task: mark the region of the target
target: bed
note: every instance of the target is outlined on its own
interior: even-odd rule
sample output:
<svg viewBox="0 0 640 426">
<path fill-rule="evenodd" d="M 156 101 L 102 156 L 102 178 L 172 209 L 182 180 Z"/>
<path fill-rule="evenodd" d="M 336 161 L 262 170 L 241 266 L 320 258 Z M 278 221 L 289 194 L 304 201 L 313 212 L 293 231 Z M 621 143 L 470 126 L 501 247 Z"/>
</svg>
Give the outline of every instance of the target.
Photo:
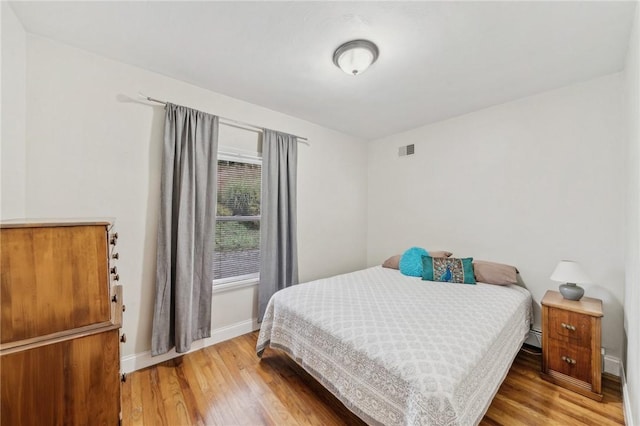
<svg viewBox="0 0 640 426">
<path fill-rule="evenodd" d="M 369 424 L 400 425 L 474 425 L 480 422 L 508 371 L 528 332 L 531 319 L 531 294 L 525 289 L 516 285 L 500 286 L 480 283 L 473 285 L 432 282 L 402 275 L 399 270 L 376 267 L 294 286 L 277 292 L 270 300 L 261 326 L 256 349 L 260 357 L 268 346 L 284 351 L 340 400 L 344 405 Z"/>
</svg>

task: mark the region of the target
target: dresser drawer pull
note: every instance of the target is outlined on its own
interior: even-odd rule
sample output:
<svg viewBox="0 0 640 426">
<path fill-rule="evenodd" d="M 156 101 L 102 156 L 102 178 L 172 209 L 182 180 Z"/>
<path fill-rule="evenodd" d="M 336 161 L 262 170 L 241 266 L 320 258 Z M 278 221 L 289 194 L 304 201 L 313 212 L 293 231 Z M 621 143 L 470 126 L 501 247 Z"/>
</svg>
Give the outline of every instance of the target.
<svg viewBox="0 0 640 426">
<path fill-rule="evenodd" d="M 576 360 L 566 356 L 562 356 L 561 359 L 568 364 L 576 364 Z"/>
<path fill-rule="evenodd" d="M 570 324 L 562 323 L 561 322 L 561 327 L 565 328 L 566 329 L 571 331 L 575 331 L 576 329 L 576 327 Z"/>
<path fill-rule="evenodd" d="M 125 343 L 126 343 L 127 339 L 126 336 L 126 334 L 122 334 L 120 338 L 120 342 Z"/>
<path fill-rule="evenodd" d="M 117 303 L 118 299 L 117 294 L 114 294 L 111 299 L 112 303 Z"/>
<path fill-rule="evenodd" d="M 119 274 L 117 274 L 113 276 L 113 280 L 115 281 L 119 281 L 120 277 L 119 279 Z"/>
<path fill-rule="evenodd" d="M 119 253 L 115 252 L 117 253 L 112 254 L 112 258 L 115 259 L 119 259 Z"/>
<path fill-rule="evenodd" d="M 117 268 L 118 267 L 114 266 L 110 269 L 111 274 L 117 274 Z"/>
</svg>

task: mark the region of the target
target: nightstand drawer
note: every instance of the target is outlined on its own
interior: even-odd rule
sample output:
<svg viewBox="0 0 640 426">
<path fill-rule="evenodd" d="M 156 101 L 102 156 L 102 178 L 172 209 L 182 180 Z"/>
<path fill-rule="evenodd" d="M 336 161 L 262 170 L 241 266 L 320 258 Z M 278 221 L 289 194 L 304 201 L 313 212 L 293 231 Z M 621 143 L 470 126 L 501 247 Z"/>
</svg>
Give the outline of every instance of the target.
<svg viewBox="0 0 640 426">
<path fill-rule="evenodd" d="M 549 307 L 549 320 L 548 329 L 549 337 L 571 345 L 576 345 L 588 349 L 591 345 L 592 330 L 591 325 L 591 316 L 556 308 Z"/>
<path fill-rule="evenodd" d="M 592 383 L 592 366 L 591 351 L 589 348 L 575 347 L 569 347 L 563 346 L 557 342 L 549 344 L 548 351 L 548 368 L 587 383 Z"/>
</svg>

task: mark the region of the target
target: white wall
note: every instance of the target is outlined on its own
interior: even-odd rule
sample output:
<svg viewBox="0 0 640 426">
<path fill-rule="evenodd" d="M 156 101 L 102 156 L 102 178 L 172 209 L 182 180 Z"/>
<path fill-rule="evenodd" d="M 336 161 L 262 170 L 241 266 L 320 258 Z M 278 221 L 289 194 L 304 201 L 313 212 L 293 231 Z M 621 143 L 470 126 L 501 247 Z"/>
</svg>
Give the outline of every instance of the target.
<svg viewBox="0 0 640 426">
<path fill-rule="evenodd" d="M 125 293 L 126 310 L 123 327 L 129 339 L 123 348 L 123 355 L 141 354 L 149 350 L 154 292 L 155 248 L 158 211 L 161 144 L 164 114 L 163 107 L 145 105 L 127 98 L 141 91 L 148 95 L 223 116 L 307 137 L 312 146 L 299 146 L 298 184 L 299 268 L 302 281 L 359 269 L 365 266 L 366 148 L 364 141 L 279 113 L 35 36 L 27 35 L 27 215 L 33 217 L 71 217 L 112 216 L 116 218 L 121 259 L 118 265 Z M 239 324 L 251 324 L 255 311 L 255 288 L 213 294 L 213 333 L 228 336 L 229 327 Z"/>
<path fill-rule="evenodd" d="M 636 6 L 634 25 L 626 60 L 624 90 L 626 101 L 628 124 L 628 168 L 626 235 L 626 278 L 624 312 L 624 323 L 627 339 L 627 346 L 625 370 L 627 382 L 624 396 L 627 421 L 628 425 L 640 425 L 640 315 L 639 311 L 640 303 L 640 165 L 640 90 L 639 81 L 640 77 L 639 56 L 639 25 L 640 7 Z"/>
<path fill-rule="evenodd" d="M 1 81 L 1 121 L 0 162 L 1 166 L 0 181 L 0 218 L 5 219 L 25 217 L 26 163 L 25 133 L 26 93 L 26 35 L 24 29 L 11 8 L 7 2 L 1 2 L 1 46 L 2 50 Z"/>
<path fill-rule="evenodd" d="M 624 216 L 625 148 L 622 114 L 621 75 L 615 74 L 585 83 L 556 90 L 479 111 L 371 142 L 368 153 L 368 220 L 367 263 L 373 265 L 414 245 L 434 250 L 449 250 L 456 256 L 466 256 L 515 265 L 538 305 L 536 323 L 540 327 L 539 302 L 547 290 L 559 288 L 549 277 L 557 262 L 563 258 L 580 261 L 592 278 L 593 284 L 585 285 L 586 295 L 604 300 L 603 343 L 608 353 L 619 358 L 622 353 L 622 302 L 624 293 L 623 226 Z M 398 146 L 415 143 L 415 156 L 397 157 Z"/>
</svg>

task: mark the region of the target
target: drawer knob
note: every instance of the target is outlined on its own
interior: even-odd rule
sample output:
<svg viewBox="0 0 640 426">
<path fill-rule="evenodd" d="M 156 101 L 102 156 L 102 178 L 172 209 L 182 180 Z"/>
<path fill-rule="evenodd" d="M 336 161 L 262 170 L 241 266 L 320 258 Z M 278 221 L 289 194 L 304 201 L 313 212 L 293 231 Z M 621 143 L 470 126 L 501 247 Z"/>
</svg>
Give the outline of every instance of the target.
<svg viewBox="0 0 640 426">
<path fill-rule="evenodd" d="M 117 253 L 112 254 L 112 258 L 117 260 L 118 258 L 119 260 L 119 253 L 115 252 Z"/>
<path fill-rule="evenodd" d="M 119 276 L 117 273 L 113 278 L 114 281 L 119 281 Z"/>
<path fill-rule="evenodd" d="M 572 365 L 576 364 L 576 360 L 566 356 L 562 356 L 561 359 L 568 364 L 572 364 Z"/>
<path fill-rule="evenodd" d="M 121 376 L 121 382 L 124 382 L 122 383 L 126 382 L 127 378 L 127 374 L 126 373 L 122 373 Z"/>
<path fill-rule="evenodd" d="M 117 294 L 114 294 L 111 299 L 111 300 L 113 303 L 117 303 L 118 299 Z"/>
<path fill-rule="evenodd" d="M 562 323 L 561 322 L 561 327 L 565 328 L 566 329 L 571 331 L 575 331 L 576 329 L 576 327 L 570 324 Z"/>
<path fill-rule="evenodd" d="M 110 269 L 111 274 L 117 274 L 117 268 L 118 267 L 114 266 Z"/>
<path fill-rule="evenodd" d="M 125 343 L 126 343 L 127 337 L 126 339 L 126 334 L 123 333 L 120 338 L 120 342 Z"/>
<path fill-rule="evenodd" d="M 125 312 L 126 310 L 126 305 L 122 305 L 122 312 Z"/>
<path fill-rule="evenodd" d="M 117 244 L 117 238 L 112 237 L 110 240 L 110 244 L 114 246 Z"/>
</svg>

